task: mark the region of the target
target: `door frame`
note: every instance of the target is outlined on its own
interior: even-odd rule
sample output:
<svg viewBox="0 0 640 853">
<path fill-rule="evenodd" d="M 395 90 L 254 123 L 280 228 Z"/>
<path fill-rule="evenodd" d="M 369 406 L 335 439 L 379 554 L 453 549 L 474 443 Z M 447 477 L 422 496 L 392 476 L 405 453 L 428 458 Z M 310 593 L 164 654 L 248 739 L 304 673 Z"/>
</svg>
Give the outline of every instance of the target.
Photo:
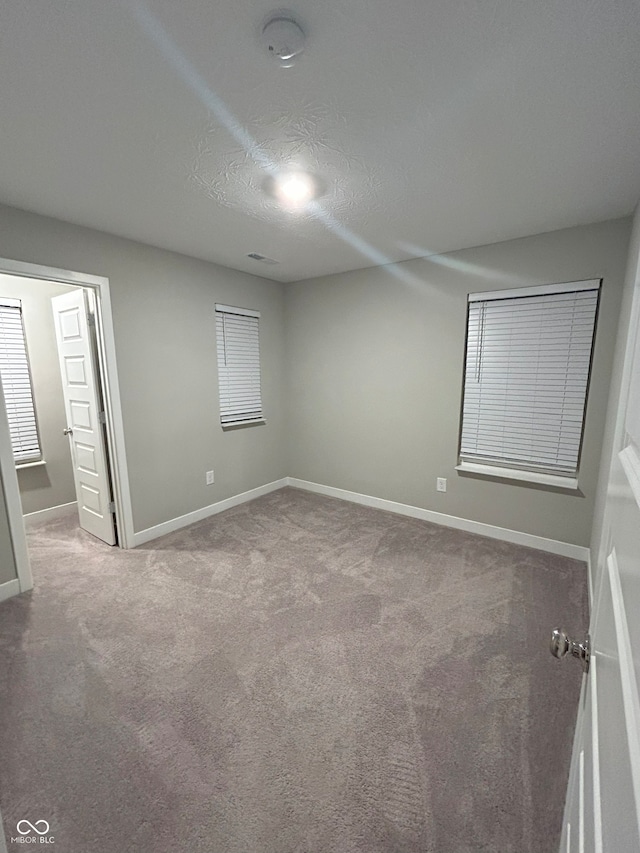
<svg viewBox="0 0 640 853">
<path fill-rule="evenodd" d="M 109 278 L 9 259 L 0 258 L 0 274 L 12 275 L 54 282 L 88 289 L 95 294 L 97 353 L 102 380 L 106 418 L 106 429 L 119 547 L 126 549 L 134 548 L 134 528 L 125 443 L 110 295 Z M 32 588 L 33 584 L 26 543 L 26 537 L 17 477 L 12 451 L 4 398 L 0 396 L 0 474 L 2 478 L 19 583 L 21 593 Z"/>
<path fill-rule="evenodd" d="M 640 347 L 640 260 L 638 256 L 640 220 L 640 204 L 635 212 L 625 279 L 625 291 L 630 288 L 629 301 L 623 300 L 617 335 L 618 342 L 613 375 L 619 369 L 617 386 L 612 388 L 608 406 L 607 420 L 593 526 L 594 532 L 589 563 L 590 625 L 595 626 L 598 620 L 605 584 L 610 588 L 625 724 L 619 735 L 627 741 L 636 810 L 635 818 L 640 826 L 640 702 L 633 660 L 634 653 L 629 634 L 627 616 L 616 555 L 612 522 L 612 510 L 609 499 L 611 481 L 626 444 L 626 424 L 636 349 Z M 563 822 L 561 849 L 565 849 L 572 797 L 577 795 L 579 807 L 593 822 L 595 851 L 603 851 L 603 840 L 600 760 L 600 739 L 597 678 L 598 650 L 592 654 L 589 675 L 584 675 L 576 724 Z M 580 755 L 584 747 L 591 749 L 591 779 L 581 775 Z M 584 706 L 588 698 L 591 702 L 591 732 L 583 732 Z M 584 826 L 577 826 L 579 840 Z M 585 790 L 589 790 L 593 808 L 586 795 Z M 590 742 L 584 743 L 584 734 L 590 738 Z"/>
</svg>

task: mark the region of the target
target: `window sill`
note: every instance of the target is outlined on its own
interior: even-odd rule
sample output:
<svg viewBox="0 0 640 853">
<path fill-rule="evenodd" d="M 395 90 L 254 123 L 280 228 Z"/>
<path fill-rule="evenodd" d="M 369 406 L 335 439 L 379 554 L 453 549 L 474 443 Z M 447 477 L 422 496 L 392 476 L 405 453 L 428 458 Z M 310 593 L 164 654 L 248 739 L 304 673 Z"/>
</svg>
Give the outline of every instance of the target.
<svg viewBox="0 0 640 853">
<path fill-rule="evenodd" d="M 20 463 L 16 463 L 16 470 L 21 470 L 39 467 L 43 467 L 47 464 L 45 460 L 37 460 L 39 461 Z"/>
<path fill-rule="evenodd" d="M 550 486 L 568 491 L 578 491 L 578 482 L 577 478 L 500 467 L 468 462 L 463 462 L 456 466 L 457 471 L 468 473 L 473 473 L 499 479 L 506 479 L 528 483 Z"/>
<path fill-rule="evenodd" d="M 250 426 L 266 424 L 266 420 L 263 418 L 258 418 L 251 420 L 243 420 L 235 422 L 230 422 L 221 424 L 223 431 L 245 427 Z"/>
</svg>

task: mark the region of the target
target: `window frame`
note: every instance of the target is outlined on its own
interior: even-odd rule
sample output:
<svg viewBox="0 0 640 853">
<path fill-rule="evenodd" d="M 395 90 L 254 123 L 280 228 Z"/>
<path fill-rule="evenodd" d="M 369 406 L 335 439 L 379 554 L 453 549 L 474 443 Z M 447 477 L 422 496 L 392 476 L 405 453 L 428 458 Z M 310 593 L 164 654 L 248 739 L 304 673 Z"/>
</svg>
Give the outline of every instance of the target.
<svg viewBox="0 0 640 853">
<path fill-rule="evenodd" d="M 468 294 L 465 327 L 465 341 L 463 365 L 463 376 L 460 407 L 457 464 L 455 468 L 457 472 L 485 477 L 491 479 L 510 480 L 553 487 L 563 490 L 579 491 L 578 482 L 581 463 L 592 375 L 603 279 L 584 280 Z M 467 364 L 469 344 L 469 321 L 472 302 L 486 301 L 567 293 L 575 293 L 580 291 L 593 291 L 597 292 L 588 366 L 575 471 L 568 473 L 556 472 L 534 464 L 520 463 L 510 460 L 488 459 L 484 461 L 480 458 L 476 461 L 463 458 L 462 448 L 465 408 L 465 395 L 467 375 Z"/>
<path fill-rule="evenodd" d="M 255 310 L 215 303 L 216 332 L 216 345 L 218 384 L 219 412 L 221 426 L 224 431 L 249 426 L 265 424 L 264 407 L 262 396 L 262 371 L 260 337 L 260 312 Z M 231 315 L 237 319 L 242 317 L 256 319 L 257 337 L 257 363 L 258 385 L 259 414 L 246 417 L 242 416 L 243 412 L 238 409 L 233 420 L 225 418 L 223 414 L 224 403 L 223 398 L 223 378 L 219 353 L 220 343 L 218 333 L 218 317 L 222 316 L 223 330 L 224 335 L 224 318 Z M 248 415 L 258 410 L 246 408 L 243 414 Z"/>
<path fill-rule="evenodd" d="M 35 396 L 31 362 L 24 320 L 24 312 L 21 299 L 8 297 L 0 296 L 0 313 L 3 308 L 17 309 L 19 313 L 22 342 L 24 346 L 25 365 L 28 373 L 29 393 L 29 398 L 31 409 L 29 417 L 32 421 L 35 431 L 37 446 L 37 452 L 20 459 L 16 455 L 13 439 L 11 445 L 14 462 L 17 469 L 21 469 L 45 464 Z M 12 398 L 12 392 L 3 381 L 3 392 L 10 433 L 12 420 L 9 410 Z"/>
</svg>

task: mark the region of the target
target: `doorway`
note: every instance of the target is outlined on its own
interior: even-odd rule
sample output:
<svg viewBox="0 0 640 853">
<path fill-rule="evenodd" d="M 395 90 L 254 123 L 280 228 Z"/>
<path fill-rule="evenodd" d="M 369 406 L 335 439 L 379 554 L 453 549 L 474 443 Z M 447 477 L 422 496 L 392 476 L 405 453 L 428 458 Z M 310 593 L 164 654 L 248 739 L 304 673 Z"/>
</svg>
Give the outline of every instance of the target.
<svg viewBox="0 0 640 853">
<path fill-rule="evenodd" d="M 38 400 L 38 387 L 33 389 L 40 430 L 60 427 L 61 399 L 54 400 L 56 390 L 61 392 L 61 369 L 57 348 L 51 349 L 51 336 L 56 327 L 51 298 L 65 301 L 67 293 L 72 301 L 85 303 L 89 314 L 79 310 L 78 316 L 89 317 L 89 330 L 100 411 L 95 416 L 102 421 L 105 449 L 111 461 L 111 483 L 108 508 L 118 530 L 118 547 L 133 547 L 133 526 L 115 354 L 109 283 L 106 278 L 8 260 L 0 258 L 0 281 L 5 285 L 3 293 L 40 295 L 40 319 L 34 325 L 44 322 L 43 310 L 48 309 L 49 322 L 48 355 L 37 353 L 38 359 L 49 359 L 48 372 L 56 371 L 57 381 L 49 384 L 46 399 Z M 16 565 L 20 592 L 33 587 L 27 552 L 22 500 L 25 504 L 25 513 L 31 520 L 75 511 L 75 489 L 70 493 L 71 476 L 77 467 L 77 443 L 83 448 L 80 470 L 87 468 L 89 448 L 86 440 L 72 444 L 72 426 L 63 424 L 70 436 L 56 435 L 54 443 L 48 436 L 48 444 L 51 454 L 48 466 L 46 457 L 30 466 L 25 464 L 16 472 L 4 399 L 0 399 L 0 465 Z M 67 362 L 79 370 L 80 364 L 77 354 L 67 352 Z M 34 309 L 35 301 L 31 296 L 26 303 Z M 57 426 L 50 414 L 57 409 Z M 65 408 L 63 420 L 68 420 L 69 408 Z M 44 338 L 37 346 L 48 343 Z"/>
</svg>

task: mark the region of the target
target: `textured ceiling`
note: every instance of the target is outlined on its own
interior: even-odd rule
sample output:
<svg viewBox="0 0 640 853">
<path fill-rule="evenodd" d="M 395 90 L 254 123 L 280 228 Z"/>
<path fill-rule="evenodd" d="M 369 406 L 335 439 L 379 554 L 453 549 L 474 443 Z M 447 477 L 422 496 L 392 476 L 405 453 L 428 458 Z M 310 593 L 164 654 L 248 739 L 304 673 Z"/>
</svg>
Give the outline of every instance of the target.
<svg viewBox="0 0 640 853">
<path fill-rule="evenodd" d="M 292 9 L 309 36 L 305 53 L 292 69 L 279 68 L 261 45 L 259 34 L 266 15 L 275 8 L 265 0 L 4 0 L 0 5 L 0 201 L 283 281 L 290 281 L 525 235 L 628 214 L 640 197 L 640 8 L 637 0 L 352 0 L 299 0 Z M 311 209 L 296 213 L 282 211 L 262 188 L 269 170 L 282 166 L 308 169 L 320 177 L 325 193 Z M 281 262 L 267 267 L 245 257 L 255 251 Z"/>
</svg>

